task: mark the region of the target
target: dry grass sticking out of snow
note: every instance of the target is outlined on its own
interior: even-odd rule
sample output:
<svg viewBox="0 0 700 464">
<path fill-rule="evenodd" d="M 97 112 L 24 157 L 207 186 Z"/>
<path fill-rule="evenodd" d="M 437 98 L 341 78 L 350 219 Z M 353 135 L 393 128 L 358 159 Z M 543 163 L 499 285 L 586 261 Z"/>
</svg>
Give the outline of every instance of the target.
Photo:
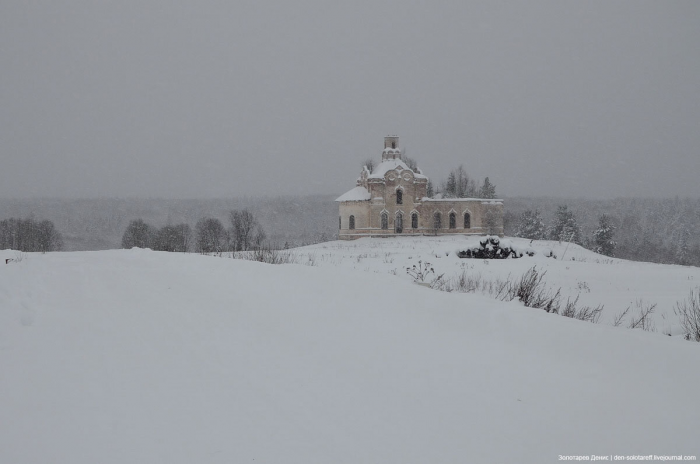
<svg viewBox="0 0 700 464">
<path fill-rule="evenodd" d="M 295 249 L 300 254 L 315 254 L 318 266 L 331 266 L 377 273 L 390 273 L 407 280 L 413 280 L 405 271 L 420 261 L 429 263 L 437 275 L 443 275 L 441 285 L 435 286 L 444 290 L 477 292 L 494 297 L 507 281 L 517 281 L 535 266 L 540 274 L 547 273 L 542 284 L 554 292 L 560 290 L 561 312 L 566 308 L 566 303 L 576 301 L 579 310 L 586 308 L 590 311 L 600 308 L 600 312 L 593 316 L 600 324 L 613 325 L 617 322 L 620 327 L 640 326 L 639 319 L 650 305 L 655 308 L 645 319 L 645 328 L 662 334 L 679 336 L 685 333 L 680 318 L 674 311 L 678 302 L 686 299 L 690 291 L 700 286 L 700 271 L 697 267 L 634 262 L 599 255 L 577 245 L 552 241 L 533 241 L 516 238 L 507 238 L 509 243 L 521 249 L 534 249 L 537 254 L 516 259 L 494 260 L 462 259 L 456 255 L 456 251 L 478 244 L 479 238 L 459 236 L 430 237 L 365 238 L 352 241 L 328 242 Z M 551 250 L 557 258 L 545 257 Z M 622 320 L 617 319 L 624 313 Z"/>
</svg>

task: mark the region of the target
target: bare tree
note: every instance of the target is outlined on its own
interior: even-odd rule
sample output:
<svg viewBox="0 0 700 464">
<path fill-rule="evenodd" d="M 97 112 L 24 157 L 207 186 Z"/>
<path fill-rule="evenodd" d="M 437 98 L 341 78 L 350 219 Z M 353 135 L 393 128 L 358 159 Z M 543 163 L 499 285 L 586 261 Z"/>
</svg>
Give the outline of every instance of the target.
<svg viewBox="0 0 700 464">
<path fill-rule="evenodd" d="M 154 228 L 140 219 L 135 219 L 130 222 L 122 237 L 122 248 L 130 248 L 134 247 L 145 248 L 150 248 L 152 246 L 156 232 Z"/>
<path fill-rule="evenodd" d="M 61 250 L 63 246 L 62 236 L 56 229 L 52 221 L 45 220 L 38 222 L 31 217 L 26 219 L 20 219 L 12 218 L 0 221 L 0 249 L 12 249 L 20 251 L 33 252 L 44 252 Z"/>
<path fill-rule="evenodd" d="M 259 245 L 265 238 L 264 232 L 251 211 L 244 209 L 240 211 L 236 210 L 230 212 L 231 231 L 230 229 L 232 248 L 236 251 L 245 251 L 250 250 L 253 245 Z"/>
<path fill-rule="evenodd" d="M 158 251 L 179 252 L 186 252 L 188 251 L 191 238 L 191 230 L 188 224 L 180 224 L 174 226 L 170 225 L 164 226 L 156 233 L 153 245 L 153 249 Z"/>
<path fill-rule="evenodd" d="M 415 172 L 419 172 L 418 166 L 416 160 L 405 155 L 405 152 L 402 156 L 402 159 L 409 169 L 410 169 Z"/>
<path fill-rule="evenodd" d="M 192 231 L 189 225 L 185 223 L 175 225 L 176 235 L 178 238 L 178 244 L 175 251 L 185 253 L 189 251 L 191 247 L 192 237 Z"/>
<path fill-rule="evenodd" d="M 196 251 L 200 253 L 218 253 L 224 251 L 224 248 L 226 233 L 225 229 L 220 220 L 213 218 L 202 218 L 197 223 L 195 227 L 196 243 Z"/>
<path fill-rule="evenodd" d="M 39 249 L 38 251 L 44 252 L 61 250 L 63 247 L 63 240 L 61 234 L 56 229 L 52 221 L 44 220 L 37 225 L 38 232 L 37 237 L 37 245 Z"/>
<path fill-rule="evenodd" d="M 267 236 L 262 227 L 258 224 L 256 228 L 256 230 L 254 238 L 254 244 L 256 249 L 258 249 L 258 250 L 262 248 L 264 243 L 267 238 Z"/>
<path fill-rule="evenodd" d="M 474 181 L 470 178 L 462 164 L 449 173 L 446 181 L 442 185 L 441 189 L 445 197 L 450 198 L 465 198 L 478 196 L 479 190 Z"/>
</svg>

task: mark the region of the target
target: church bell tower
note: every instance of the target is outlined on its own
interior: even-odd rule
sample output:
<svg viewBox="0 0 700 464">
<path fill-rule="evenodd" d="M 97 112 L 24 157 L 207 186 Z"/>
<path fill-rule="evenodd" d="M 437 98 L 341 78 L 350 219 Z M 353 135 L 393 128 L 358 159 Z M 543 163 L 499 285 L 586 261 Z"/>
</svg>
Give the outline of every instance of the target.
<svg viewBox="0 0 700 464">
<path fill-rule="evenodd" d="M 382 161 L 390 159 L 401 159 L 401 151 L 399 147 L 399 137 L 395 135 L 391 136 L 384 136 L 384 144 L 385 146 L 382 155 Z"/>
</svg>

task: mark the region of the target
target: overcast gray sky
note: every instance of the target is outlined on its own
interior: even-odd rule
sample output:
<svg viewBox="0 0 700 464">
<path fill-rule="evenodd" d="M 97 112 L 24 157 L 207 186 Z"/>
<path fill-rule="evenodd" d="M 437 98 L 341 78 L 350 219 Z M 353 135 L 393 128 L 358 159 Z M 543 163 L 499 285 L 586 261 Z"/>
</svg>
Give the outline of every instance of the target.
<svg viewBox="0 0 700 464">
<path fill-rule="evenodd" d="M 501 195 L 537 195 L 579 197 L 654 196 L 700 196 L 700 1 L 587 1 L 509 2 L 354 0 L 350 2 L 169 0 L 117 1 L 51 1 L 3 0 L 0 4 L 0 197 L 66 196 L 71 197 L 119 196 L 190 197 L 340 193 L 353 187 L 363 159 L 380 157 L 384 134 L 399 134 L 402 145 L 428 176 L 438 181 L 461 162 L 473 177 L 489 176 Z"/>
</svg>

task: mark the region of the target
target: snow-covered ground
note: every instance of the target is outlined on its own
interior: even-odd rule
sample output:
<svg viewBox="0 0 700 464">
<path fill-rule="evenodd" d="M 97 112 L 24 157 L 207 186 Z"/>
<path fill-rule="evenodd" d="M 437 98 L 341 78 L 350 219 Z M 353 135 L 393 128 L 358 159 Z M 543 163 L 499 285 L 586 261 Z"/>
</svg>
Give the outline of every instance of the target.
<svg viewBox="0 0 700 464">
<path fill-rule="evenodd" d="M 656 316 L 672 314 L 670 306 L 699 281 L 697 269 L 606 260 L 572 245 L 561 262 L 539 256 L 499 262 L 458 260 L 453 252 L 461 245 L 456 238 L 337 241 L 293 251 L 316 266 L 267 264 L 214 257 L 133 250 L 18 255 L 11 251 L 0 252 L 0 259 L 21 257 L 20 261 L 0 265 L 0 463 L 239 463 L 357 463 L 558 462 L 559 455 L 697 455 L 700 450 L 697 393 L 700 382 L 700 344 L 662 335 L 662 322 L 657 333 L 586 323 L 474 294 L 440 292 L 413 284 L 403 268 L 419 259 L 430 259 L 438 273 L 477 272 L 491 276 L 522 273 L 534 263 L 547 269 L 546 281 L 576 293 L 584 281 L 589 288 L 580 298 L 606 305 L 605 317 L 638 297 L 660 304 Z M 561 258 L 558 244 L 549 244 Z"/>
<path fill-rule="evenodd" d="M 323 243 L 293 250 L 301 257 L 298 262 L 306 262 L 310 259 L 314 264 L 322 267 L 333 266 L 375 273 L 391 273 L 407 280 L 413 280 L 405 271 L 420 261 L 429 261 L 437 274 L 444 274 L 443 279 L 455 279 L 465 271 L 467 276 L 493 281 L 510 277 L 518 278 L 533 266 L 546 274 L 543 280 L 554 290 L 561 289 L 562 301 L 579 297 L 579 304 L 593 306 L 604 305 L 599 323 L 612 325 L 615 318 L 631 305 L 630 310 L 622 320 L 621 327 L 626 327 L 639 310 L 637 302 L 641 300 L 644 306 L 657 305 L 650 317 L 657 333 L 677 335 L 682 333 L 674 308 L 677 301 L 686 299 L 693 288 L 700 286 L 700 268 L 690 266 L 666 265 L 628 261 L 600 255 L 576 245 L 551 241 L 533 241 L 517 238 L 505 239 L 521 249 L 531 248 L 537 252 L 535 256 L 504 260 L 459 259 L 455 251 L 477 244 L 482 237 L 444 236 L 440 237 L 406 237 L 379 239 L 364 238 L 353 241 L 337 241 Z M 547 250 L 553 251 L 557 258 L 553 259 L 545 256 Z"/>
</svg>

